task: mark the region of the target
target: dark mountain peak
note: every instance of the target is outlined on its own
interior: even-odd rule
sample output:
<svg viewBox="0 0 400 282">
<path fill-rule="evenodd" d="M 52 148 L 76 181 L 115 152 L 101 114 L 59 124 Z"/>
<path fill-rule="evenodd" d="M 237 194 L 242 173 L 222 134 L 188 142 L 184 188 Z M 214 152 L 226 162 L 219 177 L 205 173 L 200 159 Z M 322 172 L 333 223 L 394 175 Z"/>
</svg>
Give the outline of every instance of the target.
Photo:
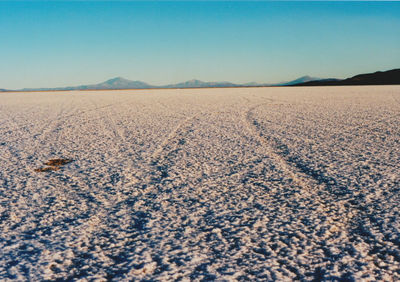
<svg viewBox="0 0 400 282">
<path fill-rule="evenodd" d="M 356 82 L 367 82 L 371 84 L 377 83 L 381 82 L 387 84 L 396 84 L 400 82 L 400 69 L 392 69 L 394 70 L 384 71 L 378 71 L 373 73 L 361 74 L 352 77 L 345 80 L 349 83 Z"/>
<path fill-rule="evenodd" d="M 373 73 L 361 74 L 345 79 L 339 80 L 341 79 L 327 79 L 304 82 L 302 82 L 294 85 L 299 86 L 317 86 L 340 85 L 389 85 L 400 84 L 400 69 L 395 69 L 387 71 L 378 71 Z"/>
</svg>

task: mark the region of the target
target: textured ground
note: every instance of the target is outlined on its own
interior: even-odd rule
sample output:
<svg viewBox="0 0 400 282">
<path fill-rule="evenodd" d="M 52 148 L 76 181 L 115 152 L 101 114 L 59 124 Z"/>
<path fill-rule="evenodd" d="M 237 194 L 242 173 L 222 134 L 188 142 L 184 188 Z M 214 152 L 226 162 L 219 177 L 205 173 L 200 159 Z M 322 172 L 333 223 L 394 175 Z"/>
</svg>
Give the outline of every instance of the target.
<svg viewBox="0 0 400 282">
<path fill-rule="evenodd" d="M 328 280 L 338 278 L 353 280 L 400 280 L 400 86 L 395 86 L 371 87 L 260 88 L 36 93 L 2 93 L 0 99 L 0 280 L 108 279 L 123 280 L 293 280 Z M 74 159 L 57 170 L 41 172 L 35 171 L 51 158 Z"/>
</svg>

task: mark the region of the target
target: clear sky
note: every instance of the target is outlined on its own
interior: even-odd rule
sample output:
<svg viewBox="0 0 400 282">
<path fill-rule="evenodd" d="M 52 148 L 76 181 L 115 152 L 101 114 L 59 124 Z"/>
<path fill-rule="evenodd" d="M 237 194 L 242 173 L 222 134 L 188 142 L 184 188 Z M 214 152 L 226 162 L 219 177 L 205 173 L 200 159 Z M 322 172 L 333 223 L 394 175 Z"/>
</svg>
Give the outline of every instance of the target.
<svg viewBox="0 0 400 282">
<path fill-rule="evenodd" d="M 140 80 L 158 85 L 179 82 L 195 78 L 207 81 L 256 82 L 277 82 L 289 80 L 305 75 L 342 78 L 361 73 L 400 68 L 400 2 L 227 2 L 137 2 L 123 1 L 119 2 L 73 1 L 68 2 L 54 1 L 0 1 L 0 88 L 16 89 L 26 87 L 50 87 L 96 83 L 118 76 L 133 80 Z"/>
</svg>

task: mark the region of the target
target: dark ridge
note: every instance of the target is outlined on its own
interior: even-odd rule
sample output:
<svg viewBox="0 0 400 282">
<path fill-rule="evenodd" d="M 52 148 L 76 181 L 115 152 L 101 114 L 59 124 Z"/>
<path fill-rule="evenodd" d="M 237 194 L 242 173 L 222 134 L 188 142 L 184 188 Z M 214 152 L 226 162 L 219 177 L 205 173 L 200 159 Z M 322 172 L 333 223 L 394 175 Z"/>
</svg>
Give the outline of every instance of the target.
<svg viewBox="0 0 400 282">
<path fill-rule="evenodd" d="M 333 86 L 338 85 L 336 86 L 345 85 L 393 85 L 400 84 L 400 69 L 394 69 L 387 71 L 379 71 L 372 73 L 365 74 L 361 74 L 345 79 L 341 80 L 337 79 L 327 79 L 311 81 L 297 84 L 292 86 Z"/>
</svg>

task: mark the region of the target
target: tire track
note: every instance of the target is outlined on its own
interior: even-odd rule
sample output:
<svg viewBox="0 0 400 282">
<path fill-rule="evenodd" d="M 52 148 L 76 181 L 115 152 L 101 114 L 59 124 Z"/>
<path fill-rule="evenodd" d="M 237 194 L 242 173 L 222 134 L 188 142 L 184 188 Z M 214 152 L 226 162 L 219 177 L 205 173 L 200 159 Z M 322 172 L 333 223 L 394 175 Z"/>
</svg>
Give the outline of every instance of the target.
<svg viewBox="0 0 400 282">
<path fill-rule="evenodd" d="M 334 200 L 330 199 L 328 194 L 328 199 L 321 198 L 321 193 L 326 195 L 328 193 L 320 189 L 321 187 L 326 187 L 326 183 L 320 181 L 311 173 L 307 173 L 290 160 L 283 151 L 275 146 L 278 144 L 274 144 L 269 137 L 265 136 L 261 128 L 261 124 L 253 117 L 253 113 L 256 109 L 264 106 L 271 105 L 276 101 L 270 99 L 270 102 L 263 103 L 255 105 L 249 108 L 242 113 L 242 120 L 247 126 L 248 132 L 258 140 L 265 150 L 265 154 L 272 158 L 273 161 L 292 179 L 292 183 L 299 187 L 302 191 L 302 197 L 306 197 L 313 200 L 313 204 L 317 205 L 316 210 L 325 211 L 338 211 L 341 209 L 337 207 L 338 203 Z M 326 221 L 331 223 L 331 230 L 344 233 L 346 237 L 350 235 L 348 231 L 348 221 L 351 217 L 350 212 L 346 215 L 330 214 Z"/>
<path fill-rule="evenodd" d="M 264 129 L 263 129 L 261 124 L 252 116 L 253 111 L 260 107 L 267 105 L 271 105 L 274 103 L 264 103 L 253 106 L 244 112 L 244 120 L 248 125 L 249 130 L 262 144 L 266 145 L 267 150 L 273 157 L 289 174 L 293 179 L 296 184 L 310 191 L 315 191 L 314 186 L 323 185 L 327 188 L 332 188 L 337 182 L 333 177 L 327 176 L 318 171 L 308 167 L 299 157 L 292 156 L 288 146 L 275 137 L 271 136 L 267 136 L 263 134 Z M 347 190 L 345 194 L 352 195 L 352 192 L 345 187 L 339 187 Z"/>
<path fill-rule="evenodd" d="M 253 111 L 260 107 L 268 105 L 272 105 L 275 101 L 271 100 L 272 101 L 252 106 L 242 113 L 242 121 L 247 125 L 246 127 L 251 135 L 255 137 L 267 150 L 268 156 L 272 157 L 276 163 L 280 165 L 283 170 L 288 173 L 293 180 L 295 184 L 306 189 L 308 191 L 313 191 L 311 184 L 299 171 L 293 169 L 292 167 L 282 155 L 275 151 L 272 144 L 268 141 L 259 128 L 261 125 L 251 116 Z"/>
<path fill-rule="evenodd" d="M 178 149 L 190 128 L 197 115 L 185 119 L 176 126 L 162 141 L 147 161 L 149 170 L 141 181 L 134 181 L 130 183 L 123 183 L 109 201 L 108 207 L 98 204 L 96 214 L 92 215 L 85 224 L 85 232 L 81 235 L 81 239 L 88 241 L 90 245 L 95 245 L 94 241 L 113 241 L 115 245 L 123 240 L 130 242 L 123 250 L 114 247 L 107 250 L 102 250 L 103 257 L 107 257 L 108 263 L 113 266 L 106 271 L 110 277 L 121 277 L 130 271 L 136 271 L 138 276 L 146 275 L 147 268 L 146 264 L 142 262 L 138 262 L 138 270 L 133 270 L 125 266 L 139 257 L 131 255 L 135 253 L 135 248 L 139 247 L 145 242 L 142 242 L 144 234 L 149 232 L 147 225 L 149 219 L 166 220 L 160 219 L 156 208 L 152 208 L 156 197 L 163 197 L 163 180 L 167 177 L 167 170 L 174 163 L 168 158 Z M 118 229 L 119 239 L 113 239 L 109 236 Z M 148 208 L 143 209 L 143 204 L 137 205 L 136 201 L 145 202 Z M 118 253 L 116 255 L 113 248 L 117 249 Z"/>
<path fill-rule="evenodd" d="M 400 261 L 400 256 L 395 252 L 378 240 L 369 229 L 370 227 L 374 228 L 375 225 L 369 215 L 371 212 L 363 203 L 362 193 L 356 194 L 346 186 L 338 186 L 337 182 L 333 177 L 321 173 L 312 169 L 298 157 L 293 157 L 290 152 L 287 146 L 278 139 L 271 137 L 266 137 L 263 133 L 264 129 L 261 128 L 261 124 L 253 117 L 253 111 L 260 107 L 273 104 L 271 103 L 263 103 L 251 107 L 243 112 L 243 118 L 248 127 L 251 134 L 257 138 L 261 144 L 265 145 L 266 153 L 270 156 L 278 163 L 280 167 L 292 177 L 295 184 L 306 190 L 313 199 L 313 202 L 317 202 L 320 207 L 319 209 L 325 211 L 324 215 L 328 217 L 328 222 L 331 222 L 331 228 L 337 232 L 342 232 L 347 241 L 340 244 L 348 254 L 355 259 L 361 259 L 355 257 L 356 251 L 354 245 L 361 246 L 367 245 L 371 250 L 365 254 L 365 261 L 375 260 L 377 264 L 384 263 L 388 260 L 383 257 L 389 255 L 394 256 L 395 261 Z M 399 243 L 396 238 L 391 238 L 390 242 L 395 245 Z M 323 191 L 317 188 L 323 186 Z"/>
<path fill-rule="evenodd" d="M 62 195 L 56 198 L 56 202 L 64 202 L 63 198 L 75 203 L 73 207 L 79 207 L 79 212 L 74 212 L 74 216 L 62 223 L 65 229 L 75 234 L 72 241 L 65 242 L 74 245 L 73 251 L 74 255 L 71 259 L 73 263 L 68 267 L 76 270 L 67 279 L 78 278 L 85 274 L 85 258 L 94 254 L 96 258 L 91 261 L 99 265 L 104 264 L 113 265 L 113 268 L 119 268 L 119 263 L 113 260 L 112 251 L 110 252 L 99 246 L 99 242 L 109 242 L 109 245 L 117 240 L 110 236 L 114 229 L 119 229 L 119 226 L 132 226 L 132 233 L 136 232 L 135 227 L 140 219 L 134 214 L 127 212 L 128 216 L 121 216 L 121 213 L 128 209 L 133 204 L 132 195 L 135 191 L 135 188 L 121 180 L 121 175 L 120 167 L 114 167 L 109 164 L 105 164 L 106 171 L 104 177 L 110 177 L 110 181 L 102 181 L 95 183 L 90 180 L 86 181 L 84 176 L 60 172 L 56 172 L 49 175 L 56 184 L 58 193 Z M 124 134 L 120 132 L 114 119 L 115 111 L 111 110 L 105 111 L 101 111 L 96 112 L 95 119 L 99 119 L 104 126 L 105 133 L 109 135 L 113 142 L 119 143 L 122 145 L 127 143 Z M 49 261 L 49 265 L 58 266 L 57 261 Z M 125 230 L 126 237 L 134 235 Z M 47 214 L 45 213 L 37 219 L 40 220 Z M 64 240 L 70 240 L 67 235 Z M 98 107 L 96 108 L 106 109 L 106 107 Z M 66 266 L 59 266 L 63 268 Z M 63 256 L 67 255 L 62 253 Z"/>
<path fill-rule="evenodd" d="M 117 191 L 111 195 L 99 187 L 96 193 L 81 191 L 80 187 L 86 187 L 90 184 L 80 181 L 79 178 L 73 177 L 60 173 L 52 174 L 59 184 L 58 186 L 63 187 L 67 186 L 76 187 L 69 191 L 64 191 L 72 197 L 79 195 L 80 201 L 89 203 L 96 201 L 96 213 L 91 215 L 82 223 L 81 230 L 78 241 L 88 242 L 88 244 L 99 237 L 104 237 L 100 234 L 106 234 L 111 229 L 119 225 L 118 222 L 128 220 L 125 218 L 121 219 L 118 215 L 120 212 L 132 206 L 138 199 L 139 194 L 142 200 L 146 200 L 146 191 L 140 192 L 142 185 L 136 181 L 129 183 L 122 183 L 122 189 L 112 189 Z M 156 177 L 152 173 L 140 182 L 150 184 L 147 190 L 156 188 L 164 176 L 162 169 L 168 169 L 165 167 L 172 163 L 164 164 L 165 158 L 179 147 L 180 143 L 177 136 L 184 136 L 196 116 L 196 114 L 180 122 L 164 139 L 148 160 L 148 164 L 153 171 L 155 171 Z M 107 125 L 108 131 L 112 132 L 111 136 L 119 138 L 119 142 L 125 143 L 123 134 L 119 133 L 115 122 L 112 117 L 112 113 L 108 112 L 106 118 L 102 118 Z M 131 218 L 131 226 L 137 226 L 140 220 L 146 220 L 138 218 L 139 215 Z M 130 230 L 134 233 L 138 230 Z M 148 217 L 145 214 L 141 217 Z"/>
<path fill-rule="evenodd" d="M 61 126 L 57 128 L 61 129 L 60 130 L 64 128 L 63 124 L 65 124 L 65 120 L 71 117 L 76 117 L 80 116 L 103 109 L 114 107 L 121 104 L 131 104 L 134 102 L 130 103 L 126 103 L 130 100 L 127 100 L 122 102 L 116 103 L 112 103 L 102 106 L 97 106 L 93 108 L 86 110 L 78 110 L 77 108 L 76 112 L 67 114 L 63 116 L 59 114 L 57 116 L 57 120 L 50 120 L 42 126 L 41 126 L 39 131 L 44 133 L 49 126 L 50 125 L 58 121 Z M 16 125 L 11 129 L 14 130 L 16 129 L 20 131 L 26 130 L 29 130 L 35 123 L 31 122 L 20 124 L 19 124 L 14 121 L 14 125 Z M 10 140 L 7 142 L 15 142 L 19 140 L 19 138 L 15 138 L 15 139 Z M 99 119 L 102 119 L 100 118 L 95 118 L 87 120 L 87 122 Z M 38 137 L 40 135 L 42 135 L 42 133 L 38 133 L 34 135 L 34 137 Z M 60 111 L 61 114 L 64 111 Z M 4 127 L 0 130 L 5 129 Z"/>
<path fill-rule="evenodd" d="M 194 115 L 187 118 L 178 124 L 166 137 L 160 144 L 156 150 L 154 151 L 149 160 L 149 164 L 153 165 L 157 163 L 161 160 L 161 156 L 163 152 L 167 150 L 168 145 L 170 145 L 174 139 L 176 139 L 179 134 L 179 132 L 189 125 L 189 123 L 195 119 L 198 115 Z M 169 150 L 173 150 L 173 148 Z"/>
<path fill-rule="evenodd" d="M 116 141 L 116 142 L 120 142 L 120 144 L 124 144 L 126 141 L 126 137 L 125 139 L 124 135 L 118 127 L 115 121 L 115 120 L 114 116 L 118 113 L 116 111 L 112 109 L 108 109 L 106 112 L 106 117 L 103 117 L 103 123 L 105 123 L 108 129 L 107 131 L 111 132 L 110 137 Z"/>
</svg>

